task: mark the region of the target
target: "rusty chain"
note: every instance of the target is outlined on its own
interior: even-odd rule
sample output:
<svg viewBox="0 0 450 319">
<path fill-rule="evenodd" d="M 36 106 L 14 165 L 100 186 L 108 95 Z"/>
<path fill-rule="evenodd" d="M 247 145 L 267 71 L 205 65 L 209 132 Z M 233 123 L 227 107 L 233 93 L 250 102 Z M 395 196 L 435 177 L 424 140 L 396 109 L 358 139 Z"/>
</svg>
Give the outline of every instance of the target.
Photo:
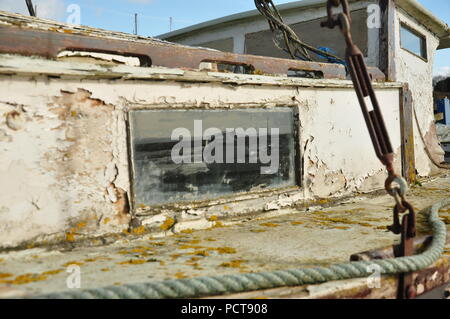
<svg viewBox="0 0 450 319">
<path fill-rule="evenodd" d="M 401 234 L 401 242 L 400 247 L 396 253 L 398 257 L 411 255 L 413 239 L 416 235 L 415 214 L 413 206 L 407 201 L 405 197 L 408 186 L 404 178 L 396 174 L 393 164 L 394 160 L 394 153 L 377 98 L 373 88 L 367 68 L 364 61 L 364 57 L 360 49 L 354 43 L 352 37 L 351 28 L 352 20 L 348 0 L 328 0 L 327 5 L 327 13 L 328 19 L 320 24 L 323 27 L 327 27 L 331 29 L 337 26 L 341 29 L 347 45 L 346 54 L 346 58 L 348 67 L 368 130 L 377 156 L 381 162 L 385 165 L 388 172 L 388 177 L 385 182 L 385 188 L 388 193 L 394 197 L 396 203 L 393 212 L 394 224 L 387 229 L 396 234 Z M 411 283 L 411 274 L 402 274 L 399 280 L 399 298 L 407 298 Z M 343 12 L 336 15 L 333 12 L 333 8 L 342 6 Z M 407 215 L 403 216 L 401 224 L 399 214 L 408 211 Z M 372 105 L 372 110 L 368 109 L 369 98 Z M 394 183 L 398 184 L 398 187 L 392 187 Z"/>
</svg>

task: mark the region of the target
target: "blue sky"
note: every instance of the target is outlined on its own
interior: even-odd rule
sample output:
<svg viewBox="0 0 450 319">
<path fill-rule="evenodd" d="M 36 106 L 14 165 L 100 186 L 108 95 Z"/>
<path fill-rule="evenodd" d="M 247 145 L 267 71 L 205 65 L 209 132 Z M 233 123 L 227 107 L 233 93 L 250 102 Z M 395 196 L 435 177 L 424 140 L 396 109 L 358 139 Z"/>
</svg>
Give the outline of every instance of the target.
<svg viewBox="0 0 450 319">
<path fill-rule="evenodd" d="M 58 20 L 65 21 L 68 15 L 66 8 L 71 4 L 78 4 L 81 9 L 81 24 L 105 29 L 132 33 L 134 26 L 134 13 L 139 13 L 139 21 L 138 30 L 140 35 L 155 36 L 169 31 L 169 18 L 173 17 L 173 30 L 185 27 L 194 24 L 240 12 L 254 9 L 254 0 L 248 0 L 33 0 L 38 8 L 38 15 Z M 450 0 L 419 0 L 419 2 L 448 24 L 450 24 Z M 438 51 L 436 58 L 435 69 L 437 73 L 446 71 L 450 72 L 450 49 Z M 18 12 L 26 12 L 25 0 L 0 0 L 0 9 Z M 291 2 L 286 0 L 274 0 L 276 4 Z"/>
</svg>

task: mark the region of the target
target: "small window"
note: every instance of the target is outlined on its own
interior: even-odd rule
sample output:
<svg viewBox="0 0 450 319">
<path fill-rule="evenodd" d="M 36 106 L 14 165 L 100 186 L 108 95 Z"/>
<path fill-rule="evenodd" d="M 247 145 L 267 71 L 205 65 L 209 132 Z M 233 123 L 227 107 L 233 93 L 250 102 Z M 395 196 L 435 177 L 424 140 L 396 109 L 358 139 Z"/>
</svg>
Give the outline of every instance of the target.
<svg viewBox="0 0 450 319">
<path fill-rule="evenodd" d="M 255 191 L 292 186 L 296 186 L 295 161 L 296 156 L 295 143 L 294 114 L 292 108 L 287 107 L 270 110 L 263 109 L 255 110 L 142 110 L 130 112 L 131 145 L 133 154 L 134 202 L 136 207 L 160 204 L 209 199 L 235 193 Z"/>
<path fill-rule="evenodd" d="M 413 54 L 426 60 L 427 58 L 427 51 L 426 38 L 422 35 L 404 24 L 401 24 L 401 47 L 407 51 Z"/>
</svg>

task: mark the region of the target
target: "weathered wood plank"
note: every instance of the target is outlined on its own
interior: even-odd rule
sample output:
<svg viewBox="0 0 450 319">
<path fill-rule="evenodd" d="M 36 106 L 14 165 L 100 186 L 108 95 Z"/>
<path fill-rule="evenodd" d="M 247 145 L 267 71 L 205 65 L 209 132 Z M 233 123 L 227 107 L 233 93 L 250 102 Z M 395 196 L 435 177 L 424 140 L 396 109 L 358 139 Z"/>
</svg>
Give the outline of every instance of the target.
<svg viewBox="0 0 450 319">
<path fill-rule="evenodd" d="M 405 178 L 411 185 L 416 179 L 415 155 L 414 140 L 413 111 L 413 99 L 412 94 L 409 88 L 408 84 L 404 84 L 400 96 L 400 123 L 401 131 L 402 165 L 402 174 Z"/>
<path fill-rule="evenodd" d="M 379 0 L 381 20 L 381 26 L 379 32 L 379 68 L 386 76 L 386 81 L 396 81 L 395 64 L 395 30 L 394 26 L 395 20 L 395 4 L 393 0 Z"/>
</svg>

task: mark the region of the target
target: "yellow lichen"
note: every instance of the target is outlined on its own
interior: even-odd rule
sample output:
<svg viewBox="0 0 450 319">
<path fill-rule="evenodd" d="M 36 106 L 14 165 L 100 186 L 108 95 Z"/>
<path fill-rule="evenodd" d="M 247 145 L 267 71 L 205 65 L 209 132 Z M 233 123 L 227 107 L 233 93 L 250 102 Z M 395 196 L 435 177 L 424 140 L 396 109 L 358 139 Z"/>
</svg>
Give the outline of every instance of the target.
<svg viewBox="0 0 450 319">
<path fill-rule="evenodd" d="M 292 225 L 300 225 L 304 224 L 304 222 L 296 221 L 291 222 Z"/>
<path fill-rule="evenodd" d="M 183 279 L 188 277 L 182 272 L 177 272 L 174 276 L 178 279 Z"/>
<path fill-rule="evenodd" d="M 17 276 L 15 279 L 11 280 L 0 280 L 0 283 L 15 285 L 21 285 L 45 280 L 49 277 L 47 276 L 55 275 L 63 271 L 64 270 L 59 269 L 55 270 L 52 270 L 44 272 L 41 274 L 25 274 Z M 13 276 L 14 275 L 8 274 L 0 274 L 0 279 L 8 278 Z"/>
<path fill-rule="evenodd" d="M 169 230 L 175 223 L 175 220 L 173 218 L 169 217 L 168 218 L 167 217 L 165 221 L 160 227 L 161 229 L 167 231 L 165 230 Z"/>
<path fill-rule="evenodd" d="M 108 272 L 111 270 L 108 268 L 102 268 L 101 271 L 104 272 Z"/>
<path fill-rule="evenodd" d="M 225 227 L 222 222 L 218 221 L 216 221 L 215 223 L 214 221 L 214 226 L 212 227 L 216 228 L 220 228 Z"/>
<path fill-rule="evenodd" d="M 213 249 L 216 250 L 218 253 L 223 254 L 234 254 L 236 253 L 236 249 L 235 249 L 231 247 L 221 247 Z"/>
<path fill-rule="evenodd" d="M 137 254 L 142 253 L 146 253 L 147 250 L 142 248 L 134 248 L 129 251 L 132 253 L 139 253 Z"/>
<path fill-rule="evenodd" d="M 233 260 L 229 262 L 225 262 L 219 265 L 222 267 L 233 268 L 240 268 L 243 266 L 240 264 L 247 262 L 246 260 Z"/>
<path fill-rule="evenodd" d="M 30 283 L 35 282 L 42 281 L 47 279 L 47 276 L 46 276 L 42 274 L 25 274 L 23 275 L 18 276 L 13 280 L 9 280 L 4 283 L 6 283 L 14 285 L 21 285 Z"/>
<path fill-rule="evenodd" d="M 218 217 L 214 215 L 210 216 L 208 220 L 211 221 L 217 221 L 218 219 Z"/>
<path fill-rule="evenodd" d="M 145 230 L 145 226 L 142 226 L 132 229 L 132 233 L 136 235 L 140 235 L 144 233 L 145 233 L 146 229 Z"/>
<path fill-rule="evenodd" d="M 103 222 L 104 224 L 108 224 L 109 223 L 111 219 L 108 217 L 106 218 L 105 218 Z"/>
<path fill-rule="evenodd" d="M 84 259 L 85 262 L 95 262 L 98 260 L 91 258 L 87 258 L 89 259 Z"/>
<path fill-rule="evenodd" d="M 77 228 L 80 229 L 85 228 L 87 224 L 86 222 L 81 222 L 77 224 Z"/>
<path fill-rule="evenodd" d="M 181 233 L 186 234 L 192 234 L 193 232 L 193 230 L 191 229 L 185 229 L 187 230 L 182 230 Z"/>
<path fill-rule="evenodd" d="M 53 270 L 47 271 L 41 274 L 46 276 L 55 275 L 60 273 L 64 270 L 60 269 L 55 269 L 57 270 Z"/>
<path fill-rule="evenodd" d="M 184 242 L 187 244 L 197 244 L 201 242 L 200 240 L 196 239 L 188 241 Z"/>
<path fill-rule="evenodd" d="M 327 222 L 337 223 L 346 224 L 354 224 L 359 225 L 365 227 L 371 227 L 372 225 L 367 223 L 361 222 L 356 221 L 345 218 L 334 217 L 330 217 L 318 216 L 319 217 L 315 217 L 315 220 Z"/>
<path fill-rule="evenodd" d="M 72 233 L 66 233 L 66 241 L 72 242 L 75 241 L 75 235 Z"/>
</svg>

